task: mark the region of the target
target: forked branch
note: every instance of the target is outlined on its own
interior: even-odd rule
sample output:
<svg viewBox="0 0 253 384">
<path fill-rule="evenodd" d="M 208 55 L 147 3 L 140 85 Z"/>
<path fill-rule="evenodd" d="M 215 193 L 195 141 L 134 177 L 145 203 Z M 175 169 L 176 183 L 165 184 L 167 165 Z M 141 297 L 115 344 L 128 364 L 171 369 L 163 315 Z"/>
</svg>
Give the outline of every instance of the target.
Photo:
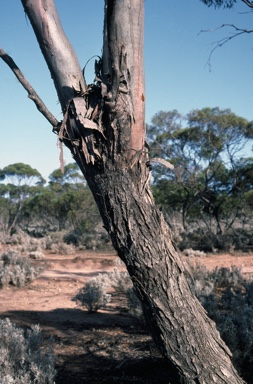
<svg viewBox="0 0 253 384">
<path fill-rule="evenodd" d="M 248 34 L 253 33 L 253 29 L 247 29 L 239 28 L 233 24 L 223 24 L 215 29 L 201 30 L 199 33 L 213 32 L 223 28 L 229 27 L 233 29 L 235 31 L 231 36 L 227 36 L 219 40 L 212 43 L 214 46 L 209 55 L 209 57 L 207 63 L 209 67 L 209 70 L 211 70 L 211 59 L 213 54 L 216 50 L 224 45 L 233 39 L 244 34 Z M 252 3 L 252 7 L 253 9 L 253 5 Z M 242 0 L 242 1 L 246 2 L 243 0 Z"/>
<path fill-rule="evenodd" d="M 253 2 L 251 1 L 246 0 L 242 0 L 248 7 L 253 8 Z"/>
<path fill-rule="evenodd" d="M 60 123 L 58 121 L 48 109 L 41 99 L 40 98 L 34 89 L 26 79 L 22 72 L 11 57 L 1 48 L 0 49 L 0 56 L 2 60 L 6 63 L 13 72 L 26 91 L 28 92 L 28 97 L 32 100 L 33 100 L 38 110 L 40 111 L 53 127 L 58 127 L 56 126 Z"/>
</svg>

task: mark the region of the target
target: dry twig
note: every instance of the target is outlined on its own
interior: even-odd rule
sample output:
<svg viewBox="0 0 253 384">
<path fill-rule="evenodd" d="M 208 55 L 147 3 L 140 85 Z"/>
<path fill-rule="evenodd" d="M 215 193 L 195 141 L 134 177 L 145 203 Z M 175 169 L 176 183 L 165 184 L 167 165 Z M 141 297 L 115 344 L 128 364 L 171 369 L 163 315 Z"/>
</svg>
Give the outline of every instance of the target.
<svg viewBox="0 0 253 384">
<path fill-rule="evenodd" d="M 207 63 L 209 67 L 209 70 L 211 70 L 211 59 L 213 54 L 216 49 L 221 47 L 231 40 L 243 34 L 246 34 L 253 33 L 253 30 L 251 29 L 244 29 L 236 27 L 234 24 L 222 24 L 222 25 L 214 29 L 202 30 L 198 33 L 213 32 L 226 27 L 230 27 L 234 29 L 235 31 L 231 36 L 227 36 L 217 41 L 213 42 L 214 47 L 211 51 L 209 55 L 209 57 Z M 252 6 L 253 8 L 253 3 Z"/>
</svg>

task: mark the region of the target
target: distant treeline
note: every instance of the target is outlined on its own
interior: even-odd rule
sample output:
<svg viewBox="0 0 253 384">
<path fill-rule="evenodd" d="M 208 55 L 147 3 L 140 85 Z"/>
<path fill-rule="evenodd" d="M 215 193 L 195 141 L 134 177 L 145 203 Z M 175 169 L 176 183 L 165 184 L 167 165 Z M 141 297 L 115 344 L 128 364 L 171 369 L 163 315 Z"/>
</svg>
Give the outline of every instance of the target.
<svg viewBox="0 0 253 384">
<path fill-rule="evenodd" d="M 252 151 L 253 125 L 245 119 L 237 116 L 228 109 L 224 110 L 217 108 L 207 108 L 193 111 L 183 117 L 177 110 L 167 112 L 161 111 L 154 116 L 150 125 L 147 125 L 147 143 L 151 160 L 158 157 L 166 160 L 175 166 L 173 170 L 153 161 L 146 165 L 152 167 L 152 186 L 155 199 L 173 230 L 175 240 L 180 248 L 196 248 L 205 250 L 222 249 L 240 249 L 245 250 L 253 248 L 253 233 L 252 229 L 253 217 L 253 160 Z M 63 174 L 59 168 L 50 174 L 47 184 L 38 171 L 30 166 L 22 163 L 15 163 L 0 170 L 0 228 L 0 232 L 9 235 L 18 228 L 38 236 L 53 231 L 64 231 L 66 241 L 77 244 L 82 243 L 99 234 L 104 240 L 108 239 L 103 229 L 99 213 L 91 193 L 76 164 L 66 164 Z"/>
</svg>

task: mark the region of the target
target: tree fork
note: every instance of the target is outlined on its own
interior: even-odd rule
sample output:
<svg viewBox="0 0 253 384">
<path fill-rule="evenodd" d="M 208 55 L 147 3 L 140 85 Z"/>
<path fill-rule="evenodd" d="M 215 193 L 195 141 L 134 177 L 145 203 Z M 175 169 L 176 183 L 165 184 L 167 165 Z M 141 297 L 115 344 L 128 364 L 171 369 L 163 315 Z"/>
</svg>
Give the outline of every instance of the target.
<svg viewBox="0 0 253 384">
<path fill-rule="evenodd" d="M 231 355 L 212 322 L 188 286 L 180 256 L 173 244 L 169 228 L 161 214 L 155 206 L 149 185 L 150 171 L 148 164 L 148 155 L 144 145 L 144 99 L 143 40 L 143 20 L 144 0 L 105 0 L 105 18 L 103 55 L 96 82 L 91 88 L 87 89 L 75 54 L 62 29 L 53 0 L 21 0 L 28 15 L 49 68 L 56 87 L 64 116 L 61 126 L 56 128 L 60 139 L 66 144 L 87 180 L 100 211 L 105 226 L 119 255 L 125 263 L 134 284 L 136 292 L 142 303 L 145 316 L 153 337 L 160 349 L 177 373 L 176 383 L 199 383 L 238 384 L 243 382 L 233 367 L 230 359 Z M 168 384 L 172 380 L 168 376 Z"/>
</svg>

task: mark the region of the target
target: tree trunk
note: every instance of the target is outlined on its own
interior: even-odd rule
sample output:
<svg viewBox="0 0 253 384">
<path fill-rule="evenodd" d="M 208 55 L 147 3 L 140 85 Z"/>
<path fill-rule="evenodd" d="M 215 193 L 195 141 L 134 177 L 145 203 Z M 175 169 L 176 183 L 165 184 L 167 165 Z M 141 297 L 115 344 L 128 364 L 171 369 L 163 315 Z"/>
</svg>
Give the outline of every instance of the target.
<svg viewBox="0 0 253 384">
<path fill-rule="evenodd" d="M 114 246 L 126 266 L 134 284 L 136 292 L 142 303 L 145 316 L 153 337 L 176 374 L 178 383 L 243 383 L 230 362 L 230 353 L 221 339 L 213 323 L 206 315 L 204 310 L 189 288 L 185 277 L 183 264 L 172 242 L 170 231 L 160 212 L 156 209 L 149 185 L 151 175 L 148 156 L 144 141 L 145 134 L 144 112 L 143 26 L 144 0 L 105 0 L 104 40 L 103 57 L 95 64 L 96 82 L 87 89 L 82 81 L 80 67 L 67 42 L 63 49 L 59 41 L 63 34 L 54 5 L 52 0 L 21 0 L 32 24 L 55 83 L 64 114 L 63 122 L 57 129 L 60 139 L 70 150 L 87 180 L 99 208 L 106 229 L 110 235 Z M 168 384 L 172 380 L 168 376 Z"/>
<path fill-rule="evenodd" d="M 242 383 L 230 362 L 230 353 L 220 337 L 213 322 L 208 318 L 204 309 L 189 289 L 185 276 L 184 267 L 172 242 L 170 231 L 160 212 L 156 208 L 151 197 L 149 187 L 145 182 L 140 183 L 142 176 L 140 170 L 121 170 L 109 166 L 104 173 L 95 175 L 95 181 L 88 179 L 95 196 L 107 230 L 119 255 L 124 262 L 133 281 L 136 292 L 142 303 L 145 316 L 153 337 L 162 352 L 170 361 L 177 371 L 177 383 Z M 168 377 L 168 383 L 172 381 Z"/>
</svg>

